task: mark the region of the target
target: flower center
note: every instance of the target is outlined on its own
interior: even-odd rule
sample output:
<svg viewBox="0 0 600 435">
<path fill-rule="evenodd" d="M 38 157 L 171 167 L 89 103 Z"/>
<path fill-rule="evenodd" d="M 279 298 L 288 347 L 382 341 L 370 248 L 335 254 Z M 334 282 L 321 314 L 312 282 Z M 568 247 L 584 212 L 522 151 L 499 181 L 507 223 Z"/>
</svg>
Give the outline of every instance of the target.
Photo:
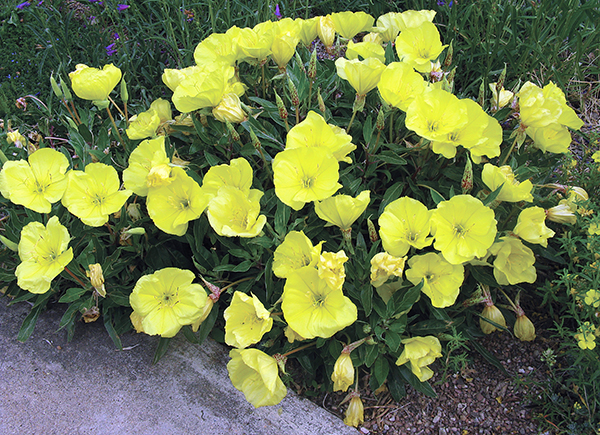
<svg viewBox="0 0 600 435">
<path fill-rule="evenodd" d="M 105 198 L 104 197 L 97 194 L 92 198 L 92 202 L 95 206 L 99 206 L 103 204 Z"/>
<path fill-rule="evenodd" d="M 430 132 L 434 132 L 438 130 L 439 126 L 439 122 L 437 120 L 433 121 L 429 120 L 428 122 L 427 120 L 427 127 Z"/>
<path fill-rule="evenodd" d="M 314 184 L 314 177 L 306 177 L 302 179 L 302 187 L 304 188 L 311 189 Z"/>
<path fill-rule="evenodd" d="M 161 306 L 164 307 L 172 307 L 178 303 L 179 302 L 177 297 L 179 293 L 175 290 L 176 291 L 166 291 L 162 294 L 161 299 Z"/>
<path fill-rule="evenodd" d="M 462 237 L 460 238 L 464 237 L 467 231 L 462 225 L 458 224 L 457 223 L 454 227 L 454 232 L 455 236 Z"/>
</svg>

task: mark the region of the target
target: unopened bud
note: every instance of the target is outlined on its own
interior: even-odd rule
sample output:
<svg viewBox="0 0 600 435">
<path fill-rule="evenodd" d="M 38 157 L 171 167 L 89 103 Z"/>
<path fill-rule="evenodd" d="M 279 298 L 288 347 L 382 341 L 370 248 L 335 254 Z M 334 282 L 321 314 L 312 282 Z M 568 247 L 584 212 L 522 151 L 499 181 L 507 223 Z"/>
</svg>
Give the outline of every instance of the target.
<svg viewBox="0 0 600 435">
<path fill-rule="evenodd" d="M 236 142 L 240 141 L 240 137 L 239 133 L 235 130 L 234 126 L 228 121 L 226 121 L 226 126 L 229 133 L 233 141 Z"/>
<path fill-rule="evenodd" d="M 287 357 L 281 354 L 274 354 L 273 357 L 277 363 L 280 370 L 282 374 L 287 374 L 285 370 L 285 365 L 287 361 Z"/>
<path fill-rule="evenodd" d="M 64 98 L 67 101 L 71 101 L 72 99 L 72 94 L 71 94 L 69 89 L 64 80 L 61 80 L 60 83 L 60 87 L 62 91 Z"/>
<path fill-rule="evenodd" d="M 485 84 L 483 79 L 480 85 L 477 101 L 478 104 L 483 107 L 485 99 Z"/>
<path fill-rule="evenodd" d="M 451 41 L 449 45 L 445 60 L 444 61 L 444 65 L 443 63 L 444 68 L 448 68 L 452 63 L 453 57 L 453 41 Z"/>
<path fill-rule="evenodd" d="M 303 62 L 300 56 L 296 50 L 295 55 L 295 59 L 297 63 L 300 67 L 303 73 L 306 74 L 307 72 Z"/>
<path fill-rule="evenodd" d="M 324 116 L 326 112 L 326 107 L 320 92 L 320 88 L 319 86 L 317 94 L 317 98 L 319 109 L 322 113 Z"/>
<path fill-rule="evenodd" d="M 57 97 L 57 98 L 62 99 L 63 95 L 63 93 L 60 88 L 58 84 L 54 78 L 52 74 L 51 75 L 50 80 L 51 86 L 53 91 Z"/>
<path fill-rule="evenodd" d="M 383 106 L 381 106 L 377 116 L 376 123 L 376 129 L 381 132 L 384 129 L 385 125 L 385 114 Z"/>
<path fill-rule="evenodd" d="M 370 334 L 372 330 L 371 326 L 367 323 L 365 323 L 362 328 L 364 333 L 366 334 Z"/>
<path fill-rule="evenodd" d="M 123 103 L 127 103 L 129 98 L 129 96 L 127 88 L 127 85 L 124 74 L 123 76 L 120 83 L 120 89 L 121 99 Z"/>
<path fill-rule="evenodd" d="M 379 236 L 376 228 L 374 224 L 371 220 L 369 216 L 367 219 L 367 224 L 369 237 L 371 241 L 372 242 L 376 242 L 379 238 Z"/>
<path fill-rule="evenodd" d="M 467 154 L 465 167 L 461 181 L 462 194 L 468 194 L 472 190 L 473 186 L 473 169 L 471 159 Z"/>
<path fill-rule="evenodd" d="M 288 77 L 288 89 L 290 93 L 291 102 L 294 107 L 297 108 L 299 107 L 300 103 L 298 92 L 296 87 L 292 80 Z"/>
<path fill-rule="evenodd" d="M 143 235 L 147 233 L 143 227 L 135 227 L 124 231 L 123 234 L 126 234 L 130 236 L 133 235 Z"/>
<path fill-rule="evenodd" d="M 0 235 L 0 241 L 9 249 L 15 252 L 18 252 L 18 244 L 9 240 L 9 239 L 5 237 Z"/>
<path fill-rule="evenodd" d="M 314 81 L 316 79 L 317 73 L 317 51 L 315 48 L 312 53 L 309 61 L 308 74 L 308 78 Z"/>
<path fill-rule="evenodd" d="M 485 306 L 482 312 L 480 320 L 480 325 L 481 329 L 484 334 L 489 334 L 500 329 L 483 319 L 488 319 L 501 326 L 506 327 L 505 319 L 503 315 L 496 305 L 493 304 L 489 306 Z"/>
<path fill-rule="evenodd" d="M 507 67 L 505 63 L 504 69 L 502 71 L 496 84 L 496 91 L 499 93 L 503 88 L 506 77 L 507 71 Z"/>
<path fill-rule="evenodd" d="M 250 126 L 249 131 L 252 143 L 255 149 L 260 149 L 261 147 L 261 143 L 251 127 Z"/>
<path fill-rule="evenodd" d="M 280 118 L 284 120 L 288 118 L 288 113 L 283 101 L 276 91 L 275 92 L 275 96 Z"/>
</svg>

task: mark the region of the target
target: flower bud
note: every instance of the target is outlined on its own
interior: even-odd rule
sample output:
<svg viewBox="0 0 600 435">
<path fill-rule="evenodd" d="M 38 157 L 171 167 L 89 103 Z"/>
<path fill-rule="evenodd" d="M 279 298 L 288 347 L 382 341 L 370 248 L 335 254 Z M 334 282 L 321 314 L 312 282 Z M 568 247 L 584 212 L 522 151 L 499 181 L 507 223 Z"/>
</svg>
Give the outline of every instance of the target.
<svg viewBox="0 0 600 435">
<path fill-rule="evenodd" d="M 364 407 L 360 397 L 359 393 L 353 391 L 350 401 L 350 403 L 346 411 L 344 422 L 346 425 L 356 427 L 364 422 Z"/>
<path fill-rule="evenodd" d="M 127 88 L 127 83 L 126 83 L 124 75 L 123 76 L 120 83 L 120 89 L 121 99 L 123 103 L 127 103 L 129 99 L 129 96 Z"/>
<path fill-rule="evenodd" d="M 295 52 L 295 59 L 297 63 L 300 67 L 303 73 L 306 74 L 307 72 L 303 62 L 298 52 Z"/>
<path fill-rule="evenodd" d="M 514 335 L 521 341 L 533 341 L 536 336 L 535 332 L 535 328 L 532 322 L 527 316 L 523 314 L 517 317 L 514 327 Z"/>
<path fill-rule="evenodd" d="M 292 105 L 296 108 L 298 108 L 300 104 L 300 102 L 298 92 L 296 87 L 292 80 L 288 77 L 288 88 L 290 93 L 291 101 Z"/>
<path fill-rule="evenodd" d="M 465 168 L 463 174 L 461 182 L 462 194 L 468 194 L 472 190 L 473 186 L 473 171 L 472 164 L 471 160 L 467 154 Z"/>
<path fill-rule="evenodd" d="M 503 88 L 507 72 L 507 67 L 505 63 L 504 69 L 502 71 L 496 84 L 496 89 L 497 93 L 501 93 L 500 92 Z"/>
<path fill-rule="evenodd" d="M 354 381 L 355 372 L 353 364 L 350 356 L 350 352 L 344 349 L 336 361 L 334 367 L 331 379 L 334 383 L 333 391 L 347 391 L 348 387 L 352 385 Z"/>
<path fill-rule="evenodd" d="M 308 74 L 308 78 L 313 81 L 316 79 L 317 73 L 317 51 L 315 48 L 312 53 L 309 61 Z"/>
<path fill-rule="evenodd" d="M 71 101 L 72 99 L 72 95 L 67 85 L 66 85 L 64 80 L 61 80 L 60 85 L 61 90 L 65 100 L 67 101 Z"/>
<path fill-rule="evenodd" d="M 367 224 L 369 237 L 371 241 L 372 242 L 376 242 L 379 238 L 379 237 L 378 233 L 374 224 L 370 219 L 370 218 L 371 217 L 367 218 Z"/>
<path fill-rule="evenodd" d="M 453 45 L 452 41 L 451 41 L 448 47 L 448 49 L 446 57 L 443 64 L 444 68 L 448 68 L 452 63 L 453 57 Z"/>
<path fill-rule="evenodd" d="M 57 98 L 62 99 L 63 95 L 63 94 L 58 84 L 54 78 L 52 74 L 51 73 L 50 81 L 53 91 L 57 97 Z"/>
<path fill-rule="evenodd" d="M 18 244 L 9 240 L 9 239 L 5 237 L 0 235 L 0 241 L 9 249 L 15 252 L 18 252 Z"/>
<path fill-rule="evenodd" d="M 280 118 L 284 120 L 288 118 L 288 113 L 283 101 L 276 91 L 275 92 L 275 96 Z"/>
<path fill-rule="evenodd" d="M 229 133 L 233 141 L 236 142 L 240 141 L 240 136 L 233 126 L 229 121 L 226 121 L 226 126 Z"/>
<path fill-rule="evenodd" d="M 90 279 L 92 286 L 99 295 L 106 298 L 106 292 L 104 284 L 104 280 L 102 268 L 100 264 L 96 263 L 97 264 L 92 264 L 88 265 L 89 271 L 86 271 L 86 274 Z"/>
<path fill-rule="evenodd" d="M 319 109 L 323 114 L 324 116 L 326 112 L 326 107 L 320 92 L 320 88 L 319 86 L 317 94 L 317 98 Z"/>
<path fill-rule="evenodd" d="M 141 208 L 140 204 L 136 203 L 132 203 L 127 206 L 127 213 L 130 218 L 132 221 L 136 221 L 142 218 L 141 212 Z"/>
<path fill-rule="evenodd" d="M 252 143 L 255 149 L 260 149 L 261 147 L 261 143 L 251 127 L 250 126 L 249 131 Z"/>
<path fill-rule="evenodd" d="M 575 224 L 577 221 L 577 217 L 566 202 L 562 202 L 558 205 L 547 210 L 546 211 L 546 219 L 553 222 Z"/>
<path fill-rule="evenodd" d="M 482 318 L 488 319 L 501 326 L 506 327 L 505 319 L 501 311 L 493 304 L 489 306 L 485 306 L 481 315 Z M 480 326 L 484 334 L 488 334 L 500 329 L 488 322 L 480 318 Z"/>
<path fill-rule="evenodd" d="M 384 129 L 385 125 L 385 113 L 382 105 L 379 111 L 377 116 L 376 123 L 376 129 L 381 132 Z"/>
<path fill-rule="evenodd" d="M 479 88 L 477 102 L 482 108 L 485 100 L 485 84 L 483 80 L 482 81 Z"/>
</svg>

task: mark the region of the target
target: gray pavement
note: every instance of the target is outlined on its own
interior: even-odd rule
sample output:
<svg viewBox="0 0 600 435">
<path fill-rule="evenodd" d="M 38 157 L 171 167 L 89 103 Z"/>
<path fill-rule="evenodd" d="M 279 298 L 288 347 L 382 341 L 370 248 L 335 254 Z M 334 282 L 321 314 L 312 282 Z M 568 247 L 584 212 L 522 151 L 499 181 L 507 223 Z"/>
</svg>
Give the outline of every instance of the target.
<svg viewBox="0 0 600 435">
<path fill-rule="evenodd" d="M 25 344 L 15 340 L 21 323 L 29 311 L 29 305 L 22 303 L 7 307 L 8 298 L 0 298 L 0 435 L 42 434 L 46 435 L 87 434 L 178 434 L 337 435 L 358 435 L 358 431 L 343 424 L 341 420 L 321 408 L 289 391 L 287 396 L 279 405 L 254 409 L 231 384 L 227 375 L 226 364 L 229 359 L 227 349 L 210 339 L 201 346 L 193 345 L 182 338 L 173 339 L 167 353 L 155 366 L 151 362 L 157 338 L 131 332 L 122 336 L 124 351 L 117 351 L 101 323 L 78 324 L 74 339 L 67 344 L 65 331 L 56 331 L 65 306 L 56 306 L 41 314 L 32 337 Z"/>
</svg>

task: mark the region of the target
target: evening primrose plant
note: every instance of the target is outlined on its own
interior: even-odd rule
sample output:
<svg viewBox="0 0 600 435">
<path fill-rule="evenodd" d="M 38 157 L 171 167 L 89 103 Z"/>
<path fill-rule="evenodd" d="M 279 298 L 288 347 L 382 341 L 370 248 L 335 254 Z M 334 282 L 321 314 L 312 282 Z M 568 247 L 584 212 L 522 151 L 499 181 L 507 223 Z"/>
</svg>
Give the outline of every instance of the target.
<svg viewBox="0 0 600 435">
<path fill-rule="evenodd" d="M 80 66 L 54 90 L 63 105 L 55 106 L 57 127 L 65 139 L 26 148 L 4 143 L 0 186 L 5 210 L 1 275 L 7 296 L 35 303 L 18 337 L 26 340 L 43 308 L 55 301 L 70 304 L 59 326 L 73 334 L 76 322 L 101 320 L 118 347 L 119 335 L 131 329 L 159 337 L 155 361 L 165 353 L 170 338 L 179 333 L 198 345 L 209 335 L 233 348 L 228 368 L 231 381 L 255 407 L 278 404 L 285 395 L 286 361 L 293 358 L 304 373 L 304 384 L 348 392 L 348 424 L 357 425 L 364 419 L 356 376 L 366 371 L 373 391 L 385 385 L 396 400 L 404 396 L 407 384 L 430 396 L 436 395 L 429 382 L 451 334 L 472 338 L 498 330 L 511 330 L 524 341 L 535 338 L 534 326 L 519 303 L 538 279 L 537 266 L 540 258 L 560 261 L 551 236 L 580 221 L 584 190 L 561 184 L 565 197 L 557 197 L 553 168 L 568 147 L 547 145 L 554 135 L 559 138 L 582 126 L 561 90 L 552 83 L 540 88 L 528 81 L 500 111 L 499 98 L 507 72 L 501 73 L 491 98 L 482 83 L 479 95 L 455 94 L 451 45 L 441 42 L 433 11 L 406 11 L 377 18 L 364 13 L 346 12 L 305 20 L 284 19 L 212 34 L 199 43 L 193 55 L 197 64 L 165 69 L 161 77 L 168 95 L 129 117 L 127 85 L 116 65 L 99 68 Z M 510 302 L 518 318 L 507 322 L 492 307 L 495 301 Z M 592 327 L 582 323 L 580 329 L 586 349 L 590 351 Z M 495 366 L 500 364 L 490 353 L 482 352 Z M 547 123 L 539 113 L 552 113 Z"/>
</svg>

